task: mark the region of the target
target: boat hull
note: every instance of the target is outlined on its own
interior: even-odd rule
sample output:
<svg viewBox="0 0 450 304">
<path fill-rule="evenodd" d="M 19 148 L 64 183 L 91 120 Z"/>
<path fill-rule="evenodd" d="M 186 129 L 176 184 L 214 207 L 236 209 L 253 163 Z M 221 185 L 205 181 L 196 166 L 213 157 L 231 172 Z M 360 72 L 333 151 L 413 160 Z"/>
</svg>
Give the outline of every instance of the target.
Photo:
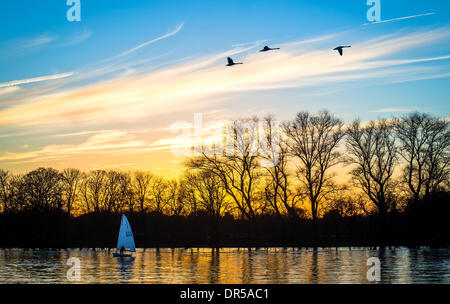
<svg viewBox="0 0 450 304">
<path fill-rule="evenodd" d="M 133 256 L 130 254 L 125 254 L 113 253 L 113 257 L 124 258 L 129 258 Z"/>
</svg>

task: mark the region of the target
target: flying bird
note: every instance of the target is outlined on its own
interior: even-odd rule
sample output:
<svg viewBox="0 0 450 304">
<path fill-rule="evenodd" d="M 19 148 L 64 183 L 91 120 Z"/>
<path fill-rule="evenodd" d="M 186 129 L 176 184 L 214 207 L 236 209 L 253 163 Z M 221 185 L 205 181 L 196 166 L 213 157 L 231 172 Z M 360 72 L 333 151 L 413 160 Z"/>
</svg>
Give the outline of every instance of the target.
<svg viewBox="0 0 450 304">
<path fill-rule="evenodd" d="M 228 64 L 225 66 L 231 66 L 239 64 L 244 64 L 242 63 L 236 63 L 229 57 L 227 57 Z"/>
<path fill-rule="evenodd" d="M 272 50 L 277 50 L 281 48 L 271 48 L 267 46 L 263 46 L 265 47 L 261 50 L 260 51 L 260 52 L 264 52 Z"/>
<path fill-rule="evenodd" d="M 343 48 L 349 48 L 352 46 L 339 46 L 335 48 L 332 50 L 337 50 L 339 53 L 341 57 L 343 54 Z"/>
</svg>

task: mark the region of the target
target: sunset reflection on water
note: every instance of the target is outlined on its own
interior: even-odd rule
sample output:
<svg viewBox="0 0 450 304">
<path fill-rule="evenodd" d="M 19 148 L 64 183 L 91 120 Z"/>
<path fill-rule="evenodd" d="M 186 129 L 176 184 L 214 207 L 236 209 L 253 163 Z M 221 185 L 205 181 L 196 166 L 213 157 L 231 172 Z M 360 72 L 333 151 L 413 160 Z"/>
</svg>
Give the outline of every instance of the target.
<svg viewBox="0 0 450 304">
<path fill-rule="evenodd" d="M 0 250 L 0 283 L 138 283 L 161 284 L 195 283 L 220 284 L 243 284 L 271 283 L 278 284 L 301 283 L 309 284 L 324 283 L 370 283 L 367 279 L 367 258 L 378 257 L 381 262 L 381 283 L 450 283 L 450 251 L 446 249 L 435 249 L 381 248 L 373 249 L 344 247 L 346 248 L 305 248 L 301 249 L 291 248 L 274 248 L 248 249 L 226 248 L 219 251 L 204 248 L 180 249 L 138 249 L 134 256 L 135 260 L 124 262 L 112 257 L 112 253 L 105 250 L 85 250 L 73 249 L 57 251 L 35 251 L 19 249 L 10 249 Z M 68 281 L 67 272 L 71 266 L 65 265 L 70 257 L 80 258 L 80 281 Z"/>
</svg>

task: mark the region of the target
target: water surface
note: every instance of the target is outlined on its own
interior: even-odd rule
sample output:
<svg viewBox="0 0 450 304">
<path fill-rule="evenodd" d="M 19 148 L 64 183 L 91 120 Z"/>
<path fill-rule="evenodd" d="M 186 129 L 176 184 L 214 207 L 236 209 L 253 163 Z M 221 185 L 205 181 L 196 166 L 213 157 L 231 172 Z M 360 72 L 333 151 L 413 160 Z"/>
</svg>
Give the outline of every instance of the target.
<svg viewBox="0 0 450 304">
<path fill-rule="evenodd" d="M 191 283 L 244 283 L 248 284 L 271 283 L 278 284 L 301 283 L 311 284 L 320 283 L 370 283 L 367 279 L 367 260 L 371 257 L 379 257 L 381 264 L 381 283 L 450 283 L 450 249 L 441 249 L 375 248 L 339 248 L 298 249 L 290 248 L 239 249 L 234 248 L 217 251 L 210 249 L 137 249 L 134 261 L 120 261 L 106 250 L 88 250 L 70 249 L 58 251 L 35 251 L 19 249 L 8 249 L 0 250 L 0 283 L 134 283 L 160 283 L 164 284 Z M 78 258 L 80 262 L 80 281 L 69 281 L 66 274 L 72 266 L 66 264 L 69 258 Z"/>
</svg>

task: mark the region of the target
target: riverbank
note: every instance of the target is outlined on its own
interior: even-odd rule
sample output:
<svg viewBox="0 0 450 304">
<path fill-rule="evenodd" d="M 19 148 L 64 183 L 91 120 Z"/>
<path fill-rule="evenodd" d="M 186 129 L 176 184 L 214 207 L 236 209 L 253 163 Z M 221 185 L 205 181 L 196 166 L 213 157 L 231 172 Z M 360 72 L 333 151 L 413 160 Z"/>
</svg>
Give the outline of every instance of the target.
<svg viewBox="0 0 450 304">
<path fill-rule="evenodd" d="M 418 246 L 443 247 L 450 245 L 450 221 L 448 213 L 433 214 L 433 217 L 424 217 L 419 221 L 414 221 L 405 213 L 391 213 L 382 218 L 374 216 L 326 217 L 314 222 L 308 219 L 304 219 L 263 215 L 249 220 L 226 217 L 218 218 L 204 215 L 188 216 L 170 216 L 152 213 L 147 214 L 131 213 L 127 215 L 133 230 L 136 246 L 144 248 L 223 248 L 304 247 L 334 247 L 338 246 L 353 247 L 407 246 L 413 248 Z M 121 215 L 108 213 L 94 214 L 72 217 L 62 212 L 0 214 L 0 247 L 7 248 L 112 248 L 116 246 Z"/>
<path fill-rule="evenodd" d="M 403 247 L 411 249 L 425 248 L 436 249 L 450 249 L 450 244 L 431 242 L 425 242 L 419 243 L 407 242 L 385 243 L 347 242 L 332 243 L 328 242 L 313 242 L 309 243 L 297 244 L 273 243 L 255 243 L 245 244 L 241 243 L 227 244 L 223 244 L 216 246 L 212 246 L 204 243 L 194 244 L 173 244 L 142 246 L 137 246 L 137 248 L 144 249 L 161 249 L 165 248 L 176 249 L 196 249 L 194 250 L 205 249 L 217 250 L 226 249 L 241 249 L 251 251 L 257 251 L 261 249 L 274 248 L 284 248 L 282 249 L 297 251 L 321 248 L 327 248 L 331 249 L 338 248 L 367 248 L 365 249 L 396 248 Z M 103 247 L 96 244 L 77 244 L 79 245 L 62 248 L 56 247 L 10 247 L 0 246 L 0 249 L 18 249 L 36 251 L 54 251 L 72 249 L 77 249 L 83 251 L 112 251 L 116 250 L 115 246 Z"/>
</svg>

